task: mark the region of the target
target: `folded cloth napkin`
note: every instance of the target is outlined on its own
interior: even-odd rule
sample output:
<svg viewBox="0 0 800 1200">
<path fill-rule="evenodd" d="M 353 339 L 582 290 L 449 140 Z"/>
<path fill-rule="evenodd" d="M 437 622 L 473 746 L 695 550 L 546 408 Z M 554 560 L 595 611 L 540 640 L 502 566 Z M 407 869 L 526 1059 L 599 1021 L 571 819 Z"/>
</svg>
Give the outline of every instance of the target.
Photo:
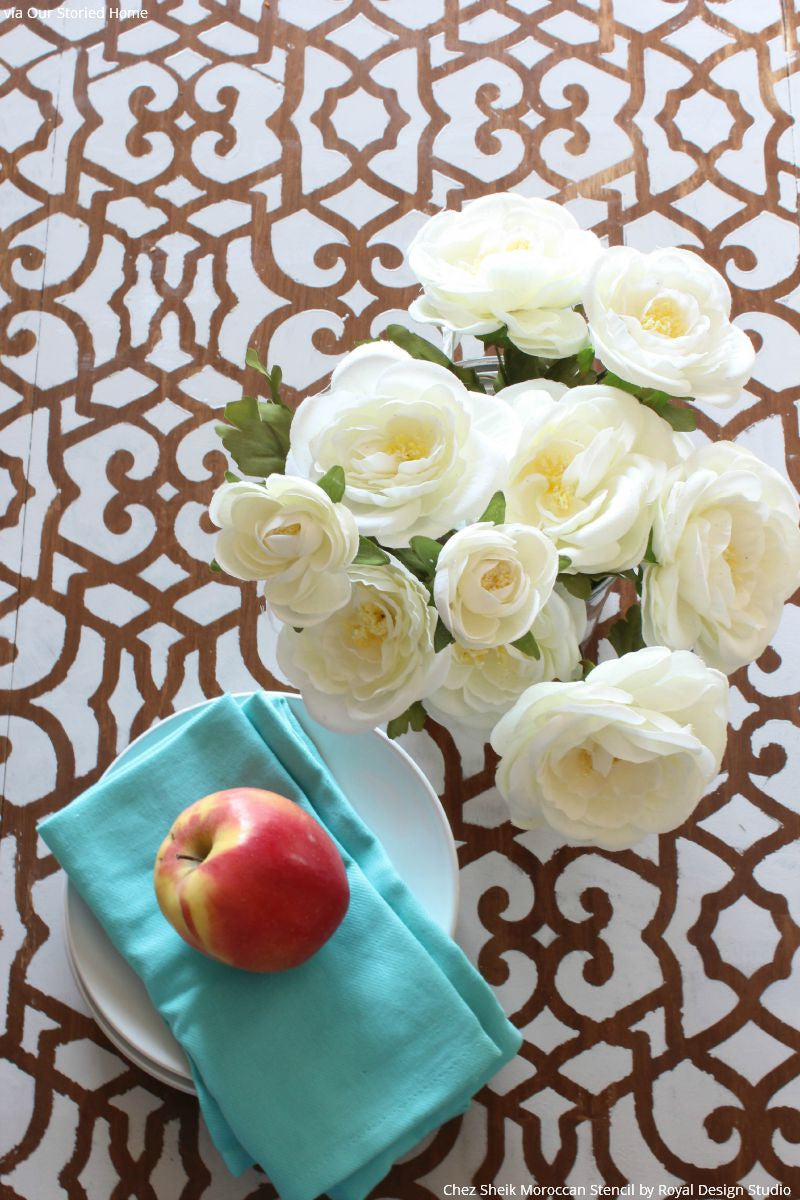
<svg viewBox="0 0 800 1200">
<path fill-rule="evenodd" d="M 285 699 L 256 694 L 242 706 L 228 696 L 213 702 L 153 747 L 105 777 L 65 809 L 41 822 L 40 832 L 116 946 L 142 978 L 152 1000 L 189 1058 L 206 1122 L 230 1170 L 237 1175 L 253 1162 L 261 1163 L 284 1200 L 308 1200 L 326 1191 L 336 1200 L 360 1200 L 387 1173 L 393 1161 L 439 1125 L 466 1109 L 473 1094 L 519 1049 L 520 1039 L 484 982 L 459 949 L 426 915 L 392 868 L 382 848 L 348 803 Z M 300 967 L 278 974 L 252 974 L 217 963 L 189 947 L 163 918 L 156 903 L 151 875 L 157 848 L 177 814 L 196 798 L 233 786 L 261 787 L 288 796 L 320 819 L 338 845 L 346 865 L 351 897 L 345 920 L 320 951 Z"/>
</svg>

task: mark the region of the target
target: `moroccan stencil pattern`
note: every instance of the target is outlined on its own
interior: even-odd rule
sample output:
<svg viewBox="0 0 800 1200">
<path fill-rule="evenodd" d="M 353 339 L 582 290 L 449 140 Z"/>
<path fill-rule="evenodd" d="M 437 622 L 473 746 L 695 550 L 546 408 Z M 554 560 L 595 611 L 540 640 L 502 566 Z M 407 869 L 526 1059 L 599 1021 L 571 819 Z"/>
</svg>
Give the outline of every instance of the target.
<svg viewBox="0 0 800 1200">
<path fill-rule="evenodd" d="M 118 1056 L 93 1022 L 69 974 L 63 943 L 62 877 L 35 835 L 35 822 L 91 785 L 130 739 L 170 712 L 222 692 L 271 687 L 254 589 L 208 573 L 214 538 L 204 508 L 226 465 L 213 433 L 214 414 L 241 391 L 247 345 L 283 368 L 294 399 L 318 389 L 341 353 L 399 318 L 416 291 L 402 252 L 435 207 L 505 188 L 566 202 L 582 224 L 615 243 L 696 247 L 729 278 L 738 320 L 761 347 L 754 380 L 736 408 L 700 418 L 706 433 L 739 440 L 799 482 L 798 137 L 792 117 L 800 102 L 795 5 L 784 0 L 243 0 L 147 3 L 147 19 L 7 18 L 0 23 L 0 660 L 3 792 L 0 924 L 0 1178 L 3 1197 L 225 1200 L 276 1194 L 257 1170 L 232 1180 L 198 1120 L 197 1102 L 158 1083 Z M 375 1195 L 412 1200 L 442 1197 L 445 1184 L 556 1184 L 781 1183 L 800 1196 L 800 834 L 798 692 L 799 609 L 788 605 L 775 645 L 734 678 L 731 738 L 722 776 L 685 828 L 621 854 L 565 847 L 552 834 L 518 832 L 504 818 L 488 750 L 456 744 L 440 726 L 402 739 L 440 790 L 459 845 L 462 893 L 458 938 L 526 1037 L 522 1052 L 469 1108 L 394 1168 Z"/>
</svg>

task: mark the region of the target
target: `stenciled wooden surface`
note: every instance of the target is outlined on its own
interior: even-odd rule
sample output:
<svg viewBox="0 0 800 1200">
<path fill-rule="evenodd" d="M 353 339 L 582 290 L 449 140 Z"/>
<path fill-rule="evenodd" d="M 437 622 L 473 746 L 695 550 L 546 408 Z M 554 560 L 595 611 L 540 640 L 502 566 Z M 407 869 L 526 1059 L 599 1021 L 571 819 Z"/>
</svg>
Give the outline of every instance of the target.
<svg viewBox="0 0 800 1200">
<path fill-rule="evenodd" d="M 737 408 L 702 419 L 706 433 L 738 439 L 800 481 L 797 453 L 800 364 L 796 112 L 800 107 L 795 10 L 783 0 L 398 0 L 248 0 L 148 3 L 148 19 L 6 18 L 0 25 L 0 649 L 4 801 L 0 863 L 0 1192 L 11 1199 L 224 1200 L 275 1195 L 260 1173 L 231 1179 L 210 1143 L 193 1100 L 157 1083 L 119 1057 L 94 1025 L 70 977 L 63 947 L 61 876 L 35 835 L 35 822 L 89 786 L 132 737 L 169 712 L 221 692 L 272 685 L 258 654 L 256 591 L 207 573 L 214 539 L 204 509 L 225 465 L 213 435 L 214 412 L 241 392 L 248 343 L 282 366 L 296 398 L 319 388 L 340 354 L 402 315 L 415 290 L 402 253 L 428 213 L 499 188 L 565 201 L 587 228 L 642 249 L 675 244 L 700 249 L 731 281 L 739 322 L 761 345 L 755 379 Z M 799 609 L 789 605 L 773 648 L 734 679 L 730 749 L 717 787 L 679 832 L 617 854 L 565 847 L 546 833 L 519 833 L 507 823 L 481 747 L 458 748 L 442 728 L 404 739 L 441 791 L 459 843 L 463 890 L 458 936 L 526 1037 L 523 1053 L 454 1121 L 394 1169 L 375 1195 L 410 1200 L 443 1197 L 446 1184 L 553 1185 L 780 1184 L 800 1196 L 800 833 Z"/>
</svg>

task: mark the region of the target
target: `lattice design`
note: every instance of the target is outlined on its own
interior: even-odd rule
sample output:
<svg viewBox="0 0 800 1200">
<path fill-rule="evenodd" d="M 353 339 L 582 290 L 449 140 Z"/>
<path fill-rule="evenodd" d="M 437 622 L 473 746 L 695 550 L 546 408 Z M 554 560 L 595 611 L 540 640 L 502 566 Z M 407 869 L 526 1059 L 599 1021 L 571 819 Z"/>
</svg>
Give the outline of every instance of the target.
<svg viewBox="0 0 800 1200">
<path fill-rule="evenodd" d="M 795 12 L 777 0 L 463 0 L 245 0 L 232 4 L 148 2 L 149 19 L 104 23 L 7 19 L 0 27 L 0 220 L 5 236 L 0 265 L 0 657 L 4 695 L 1 979 L 11 984 L 0 1022 L 0 1170 L 8 1197 L 255 1197 L 275 1194 L 256 1172 L 230 1180 L 198 1122 L 196 1104 L 153 1081 L 115 1055 L 88 1016 L 68 974 L 61 939 L 60 887 L 53 860 L 37 852 L 35 821 L 91 784 L 133 733 L 201 696 L 271 684 L 258 655 L 255 592 L 206 573 L 213 537 L 203 509 L 224 465 L 211 430 L 214 409 L 239 393 L 245 347 L 252 342 L 281 365 L 298 396 L 316 388 L 342 351 L 399 315 L 415 292 L 401 253 L 426 215 L 446 202 L 506 187 L 567 202 L 586 227 L 644 249 L 667 243 L 699 248 L 730 278 L 741 322 L 763 344 L 755 380 L 739 407 L 722 414 L 719 429 L 797 475 L 798 137 L 791 117 L 800 104 Z M 681 834 L 619 855 L 560 847 L 549 835 L 520 833 L 504 822 L 489 762 L 436 727 L 408 743 L 439 782 L 460 846 L 463 892 L 460 938 L 527 1035 L 524 1051 L 468 1111 L 392 1172 L 379 1196 L 440 1197 L 445 1183 L 783 1182 L 800 1194 L 799 969 L 797 649 L 799 609 L 789 606 L 774 647 L 735 681 L 732 742 L 720 784 Z"/>
</svg>

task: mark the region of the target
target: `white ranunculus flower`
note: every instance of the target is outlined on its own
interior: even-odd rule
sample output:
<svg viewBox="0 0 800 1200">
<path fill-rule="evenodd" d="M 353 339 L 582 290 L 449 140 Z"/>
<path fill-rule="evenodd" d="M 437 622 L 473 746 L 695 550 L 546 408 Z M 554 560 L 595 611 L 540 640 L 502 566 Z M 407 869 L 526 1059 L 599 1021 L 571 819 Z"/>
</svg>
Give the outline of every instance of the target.
<svg viewBox="0 0 800 1200">
<path fill-rule="evenodd" d="M 516 421 L 510 410 L 495 400 L 469 392 L 450 371 L 433 363 L 416 360 L 392 343 L 379 342 L 363 345 L 350 352 L 334 371 L 328 392 L 303 401 L 293 419 L 287 469 L 315 480 L 336 464 L 344 469 L 346 481 L 345 504 L 352 510 L 361 533 L 392 547 L 407 547 L 413 535 L 437 537 L 462 522 L 477 519 L 503 481 L 505 466 L 505 445 L 516 437 Z"/>
<path fill-rule="evenodd" d="M 481 523 L 470 525 L 453 535 L 443 548 L 437 562 L 434 583 L 434 600 L 443 623 L 463 646 L 474 649 L 487 649 L 515 641 L 527 633 L 552 591 L 558 569 L 558 555 L 552 542 L 537 529 L 527 525 Z"/>
<path fill-rule="evenodd" d="M 524 422 L 505 491 L 507 520 L 537 526 L 555 543 L 559 553 L 569 556 L 573 571 L 592 574 L 622 570 L 638 565 L 646 550 L 654 505 L 667 469 L 676 463 L 683 452 L 684 439 L 675 437 L 667 423 L 629 394 L 603 385 L 588 385 L 566 390 L 556 399 L 553 388 L 544 391 L 535 380 L 506 388 L 499 394 Z"/>
<path fill-rule="evenodd" d="M 594 233 L 583 231 L 569 211 L 551 201 L 500 192 L 466 203 L 460 212 L 440 211 L 419 230 L 408 250 L 408 263 L 424 289 L 423 295 L 411 304 L 410 313 L 416 319 L 461 334 L 489 334 L 505 324 L 510 340 L 526 353 L 553 358 L 573 354 L 587 344 L 586 322 L 572 307 L 579 303 L 586 277 L 603 247 Z"/>
<path fill-rule="evenodd" d="M 595 265 L 585 291 L 584 302 L 592 343 L 603 364 L 618 376 L 637 385 L 659 389 L 671 395 L 700 397 L 720 405 L 734 402 L 752 372 L 756 351 L 747 335 L 730 322 L 731 294 L 723 277 L 695 253 L 680 249 L 659 249 L 647 254 L 625 247 L 613 247 Z"/>
<path fill-rule="evenodd" d="M 444 683 L 426 699 L 425 706 L 434 718 L 445 724 L 479 730 L 487 739 L 495 724 L 531 684 L 555 679 L 572 680 L 580 673 L 580 645 L 586 630 L 586 605 L 557 585 L 534 622 L 532 629 L 540 650 L 539 660 L 524 654 L 512 646 L 501 646 L 487 650 L 474 650 L 455 643 L 442 652 L 448 656 L 448 672 Z"/>
<path fill-rule="evenodd" d="M 704 445 L 669 476 L 654 516 L 653 549 L 658 565 L 646 565 L 643 590 L 643 635 L 646 642 L 664 644 L 676 649 L 693 649 L 708 663 L 728 674 L 759 657 L 777 629 L 784 603 L 800 583 L 800 513 L 797 496 L 785 478 L 744 448 L 729 441 Z"/>
<path fill-rule="evenodd" d="M 495 728 L 490 742 L 500 757 L 496 782 L 509 807 L 512 821 L 522 829 L 547 823 L 566 837 L 614 850 L 629 847 L 647 834 L 668 832 L 687 820 L 719 770 L 727 736 L 727 678 L 687 651 L 674 652 L 653 646 L 598 665 L 582 682 L 537 684 L 527 690 Z"/>
<path fill-rule="evenodd" d="M 354 517 L 344 505 L 334 503 L 320 487 L 303 478 L 273 473 L 263 484 L 245 481 L 222 483 L 212 498 L 209 509 L 210 518 L 219 528 L 215 553 L 219 565 L 231 576 L 245 580 L 263 580 L 266 599 L 280 620 L 296 626 L 312 625 L 348 603 L 352 586 L 346 570 L 358 551 L 359 537 Z"/>
<path fill-rule="evenodd" d="M 433 639 L 437 619 L 426 588 L 394 558 L 385 566 L 350 566 L 352 593 L 348 604 L 326 620 L 299 633 L 285 625 L 279 633 L 276 653 L 279 667 L 288 680 L 299 688 L 311 717 L 328 727 L 341 732 L 365 731 L 402 714 L 415 700 L 422 699 L 441 684 L 447 670 L 447 660 L 434 652 Z"/>
</svg>

